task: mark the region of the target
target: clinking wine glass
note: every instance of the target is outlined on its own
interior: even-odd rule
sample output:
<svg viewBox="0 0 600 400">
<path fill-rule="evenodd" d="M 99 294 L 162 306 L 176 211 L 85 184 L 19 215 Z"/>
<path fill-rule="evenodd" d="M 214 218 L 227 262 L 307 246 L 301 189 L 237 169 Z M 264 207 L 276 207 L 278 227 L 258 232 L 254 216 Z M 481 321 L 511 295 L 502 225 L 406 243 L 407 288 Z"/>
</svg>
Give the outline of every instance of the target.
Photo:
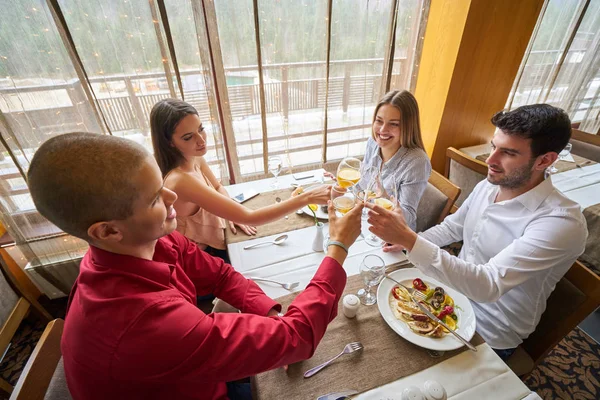
<svg viewBox="0 0 600 400">
<path fill-rule="evenodd" d="M 356 202 L 356 198 L 354 194 L 351 189 L 342 187 L 338 185 L 331 187 L 331 197 L 332 203 L 336 211 L 336 213 L 339 217 L 344 215 L 348 212 L 354 207 Z"/>
<path fill-rule="evenodd" d="M 282 161 L 281 157 L 277 156 L 272 156 L 268 157 L 268 167 L 269 171 L 275 178 L 274 182 L 270 185 L 274 188 L 278 188 L 279 187 L 278 176 L 280 173 L 282 169 Z"/>
<path fill-rule="evenodd" d="M 373 254 L 369 254 L 363 258 L 359 270 L 362 278 L 365 285 L 365 289 L 360 289 L 357 294 L 360 300 L 363 305 L 374 305 L 377 301 L 377 296 L 373 293 L 372 288 L 377 286 L 380 283 L 384 276 L 385 270 L 385 261 L 380 257 Z"/>
<path fill-rule="evenodd" d="M 357 184 L 361 177 L 361 161 L 355 158 L 347 157 L 342 160 L 338 166 L 337 173 L 337 184 L 343 188 L 348 188 L 353 186 Z"/>
<path fill-rule="evenodd" d="M 367 200 L 369 202 L 378 205 L 389 211 L 393 210 L 395 208 L 397 197 L 397 180 L 392 176 L 388 176 L 384 183 L 380 177 L 379 180 L 373 179 L 371 184 L 369 187 L 370 192 L 373 193 L 373 197 Z M 384 241 L 379 238 L 370 231 L 365 237 L 365 242 L 371 246 L 378 247 L 383 245 Z"/>
<path fill-rule="evenodd" d="M 356 194 L 357 200 L 362 202 L 372 200 L 381 196 L 383 190 L 381 182 L 381 174 L 379 168 L 373 166 L 362 169 L 360 182 L 354 186 Z M 362 216 L 365 220 L 368 215 L 368 209 L 364 207 Z"/>
</svg>

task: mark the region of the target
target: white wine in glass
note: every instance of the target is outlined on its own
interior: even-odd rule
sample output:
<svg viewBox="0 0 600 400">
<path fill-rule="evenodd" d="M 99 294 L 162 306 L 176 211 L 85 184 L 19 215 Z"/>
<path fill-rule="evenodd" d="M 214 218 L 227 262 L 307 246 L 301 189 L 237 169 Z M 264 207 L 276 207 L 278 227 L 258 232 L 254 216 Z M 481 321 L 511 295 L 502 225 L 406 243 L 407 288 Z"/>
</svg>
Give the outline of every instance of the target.
<svg viewBox="0 0 600 400">
<path fill-rule="evenodd" d="M 393 176 L 389 176 L 381 186 L 381 195 L 369 201 L 389 211 L 393 210 L 395 207 L 395 201 L 397 201 L 397 181 Z M 383 245 L 384 241 L 372 233 L 365 236 L 365 242 L 371 246 L 378 247 Z M 376 180 L 374 179 L 369 189 L 373 190 L 376 186 Z"/>
<path fill-rule="evenodd" d="M 346 214 L 348 212 L 353 208 L 355 204 L 354 200 L 348 197 L 344 196 L 340 197 L 335 198 L 333 202 L 334 208 L 342 214 Z"/>
<path fill-rule="evenodd" d="M 353 208 L 355 204 L 355 197 L 353 193 L 349 190 L 340 186 L 333 186 L 331 189 L 331 198 L 334 208 L 343 216 Z"/>
<path fill-rule="evenodd" d="M 357 184 L 361 177 L 361 161 L 357 159 L 353 158 L 344 158 L 340 163 L 338 167 L 337 174 L 337 179 L 338 185 L 344 188 L 348 188 Z"/>
</svg>

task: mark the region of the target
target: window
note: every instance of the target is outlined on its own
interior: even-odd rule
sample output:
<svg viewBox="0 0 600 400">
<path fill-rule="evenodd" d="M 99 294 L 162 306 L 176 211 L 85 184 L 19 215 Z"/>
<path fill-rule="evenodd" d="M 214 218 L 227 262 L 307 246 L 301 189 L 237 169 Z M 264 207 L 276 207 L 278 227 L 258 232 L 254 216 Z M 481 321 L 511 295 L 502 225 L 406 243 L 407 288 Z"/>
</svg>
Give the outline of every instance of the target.
<svg viewBox="0 0 600 400">
<path fill-rule="evenodd" d="M 192 1 L 170 0 L 106 0 L 92 1 L 60 0 L 56 3 L 40 0 L 0 1 L 0 113 L 0 204 L 3 224 L 21 245 L 62 233 L 35 211 L 24 179 L 32 154 L 47 138 L 67 132 L 84 131 L 116 135 L 134 140 L 150 150 L 149 113 L 156 101 L 170 97 L 182 98 L 196 107 L 209 134 L 209 152 L 206 157 L 217 176 L 235 183 L 265 176 L 268 155 L 282 155 L 288 170 L 311 169 L 350 155 L 361 155 L 370 130 L 373 108 L 387 88 L 408 89 L 414 86 L 422 37 L 429 0 L 334 0 L 320 1 L 236 0 Z M 73 244 L 61 249 L 59 239 L 50 248 L 29 245 L 27 257 L 43 258 L 48 252 L 75 254 Z"/>
<path fill-rule="evenodd" d="M 541 14 L 506 107 L 511 109 L 525 104 L 546 103 L 563 108 L 569 115 L 574 124 L 586 132 L 597 133 L 600 129 L 600 69 L 597 65 L 600 61 L 600 0 L 579 0 L 575 1 L 555 0 L 548 0 Z"/>
</svg>

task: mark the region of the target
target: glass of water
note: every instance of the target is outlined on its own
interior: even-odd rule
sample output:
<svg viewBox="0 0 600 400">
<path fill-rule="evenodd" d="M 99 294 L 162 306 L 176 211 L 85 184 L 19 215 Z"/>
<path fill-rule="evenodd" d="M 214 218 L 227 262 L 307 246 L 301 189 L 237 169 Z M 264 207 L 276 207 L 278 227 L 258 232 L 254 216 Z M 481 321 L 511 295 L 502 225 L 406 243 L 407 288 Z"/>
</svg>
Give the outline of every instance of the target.
<svg viewBox="0 0 600 400">
<path fill-rule="evenodd" d="M 372 289 L 378 285 L 384 277 L 385 271 L 385 261 L 380 257 L 373 254 L 369 254 L 362 259 L 359 271 L 365 285 L 365 288 L 359 290 L 357 294 L 360 300 L 363 305 L 372 305 L 377 303 L 377 298 Z"/>
<path fill-rule="evenodd" d="M 270 186 L 274 188 L 279 188 L 278 176 L 282 170 L 282 161 L 281 157 L 277 156 L 271 156 L 269 157 L 268 158 L 268 167 L 269 171 L 275 178 L 274 182 Z"/>
</svg>

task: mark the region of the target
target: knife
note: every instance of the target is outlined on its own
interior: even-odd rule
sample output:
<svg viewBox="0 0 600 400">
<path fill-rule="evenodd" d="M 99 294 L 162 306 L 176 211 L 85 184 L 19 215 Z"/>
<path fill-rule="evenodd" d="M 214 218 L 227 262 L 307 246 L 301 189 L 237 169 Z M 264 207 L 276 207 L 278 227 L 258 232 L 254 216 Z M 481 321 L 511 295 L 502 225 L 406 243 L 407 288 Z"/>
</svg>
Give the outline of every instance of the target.
<svg viewBox="0 0 600 400">
<path fill-rule="evenodd" d="M 411 295 L 411 298 L 415 304 L 419 307 L 419 309 L 423 312 L 430 318 L 436 322 L 441 325 L 451 333 L 463 343 L 472 351 L 477 352 L 477 348 L 451 328 L 445 323 L 438 318 L 424 306 L 419 302 Z"/>
<path fill-rule="evenodd" d="M 341 400 L 347 398 L 347 396 L 353 395 L 358 393 L 358 391 L 352 390 L 346 390 L 346 391 L 331 393 L 323 395 L 317 398 L 317 400 Z"/>
</svg>

